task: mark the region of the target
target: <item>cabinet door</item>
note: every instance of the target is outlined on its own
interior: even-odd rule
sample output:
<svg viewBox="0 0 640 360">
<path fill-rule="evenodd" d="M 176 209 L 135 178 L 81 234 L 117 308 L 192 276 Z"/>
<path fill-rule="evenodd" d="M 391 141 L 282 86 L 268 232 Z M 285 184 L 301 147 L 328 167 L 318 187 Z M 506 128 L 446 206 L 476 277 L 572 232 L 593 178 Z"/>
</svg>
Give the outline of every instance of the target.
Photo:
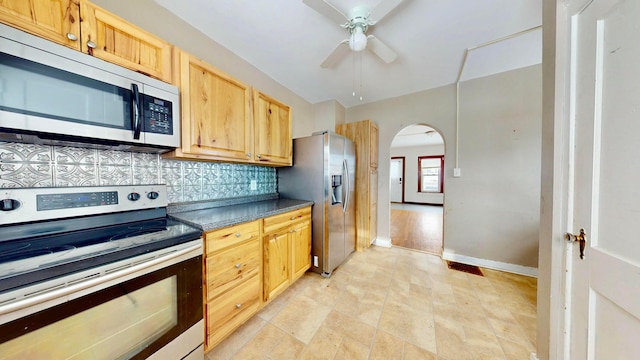
<svg viewBox="0 0 640 360">
<path fill-rule="evenodd" d="M 10 25 L 30 33 L 47 39 L 74 49 L 80 50 L 80 13 L 78 0 L 4 0 L 0 2 L 0 22 Z"/>
<path fill-rule="evenodd" d="M 181 69 L 182 139 L 182 153 L 205 159 L 239 161 L 248 162 L 252 155 L 250 96 L 251 92 L 249 86 L 231 77 L 201 60 L 182 52 L 180 57 Z"/>
<path fill-rule="evenodd" d="M 270 234 L 264 236 L 264 275 L 264 301 L 268 301 L 281 292 L 289 285 L 290 281 L 289 255 L 290 243 L 290 233 L 288 228 L 283 230 Z"/>
<path fill-rule="evenodd" d="M 112 63 L 131 69 L 167 82 L 172 82 L 172 46 L 167 42 L 146 32 L 86 1 L 81 1 L 82 27 L 82 51 Z"/>
<path fill-rule="evenodd" d="M 369 244 L 367 244 L 367 248 L 377 237 L 377 213 L 378 191 L 378 174 L 377 169 L 372 168 L 370 172 L 370 183 L 369 187 L 370 195 L 370 205 L 369 234 L 370 238 Z"/>
<path fill-rule="evenodd" d="M 311 224 L 309 220 L 292 226 L 292 262 L 292 281 L 300 277 L 310 268 L 311 262 Z"/>
<path fill-rule="evenodd" d="M 291 121 L 291 112 L 290 107 L 254 89 L 254 118 L 255 140 L 255 161 L 269 164 L 290 166 L 292 163 L 292 144 Z"/>
<path fill-rule="evenodd" d="M 370 166 L 377 169 L 378 165 L 378 136 L 379 131 L 377 125 L 370 121 L 370 149 L 369 147 L 370 155 Z"/>
</svg>

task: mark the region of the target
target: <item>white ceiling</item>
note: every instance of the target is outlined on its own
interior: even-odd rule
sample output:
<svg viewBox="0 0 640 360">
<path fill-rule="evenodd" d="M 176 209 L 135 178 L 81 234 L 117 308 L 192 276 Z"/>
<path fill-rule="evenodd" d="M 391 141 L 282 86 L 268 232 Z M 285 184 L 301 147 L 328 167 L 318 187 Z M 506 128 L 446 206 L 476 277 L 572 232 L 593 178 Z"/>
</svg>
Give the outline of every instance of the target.
<svg viewBox="0 0 640 360">
<path fill-rule="evenodd" d="M 391 148 L 418 146 L 440 145 L 444 143 L 442 136 L 437 131 L 430 127 L 423 125 L 413 125 L 405 128 L 398 132 L 392 141 Z"/>
<path fill-rule="evenodd" d="M 320 64 L 349 33 L 335 22 L 312 9 L 299 0 L 272 0 L 266 1 L 244 0 L 154 0 L 160 4 L 309 102 L 314 103 L 335 99 L 347 108 L 370 102 L 455 83 L 466 49 L 541 25 L 542 0 L 405 0 L 366 33 L 375 35 L 399 55 L 393 63 L 387 65 L 367 49 L 357 53 L 352 52 L 334 68 L 322 69 Z M 462 80 L 484 76 L 540 63 L 542 43 L 541 29 L 470 52 Z M 374 8 L 381 0 L 325 0 L 344 13 L 359 4 Z M 354 84 L 359 96 L 353 97 Z M 359 73 L 363 73 L 361 91 Z"/>
</svg>

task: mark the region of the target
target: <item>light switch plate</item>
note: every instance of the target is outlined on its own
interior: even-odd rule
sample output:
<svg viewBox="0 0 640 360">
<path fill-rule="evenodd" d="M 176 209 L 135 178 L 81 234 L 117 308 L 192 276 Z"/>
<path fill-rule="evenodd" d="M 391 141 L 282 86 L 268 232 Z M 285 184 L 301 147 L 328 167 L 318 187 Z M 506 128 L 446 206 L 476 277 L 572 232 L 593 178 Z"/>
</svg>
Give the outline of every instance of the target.
<svg viewBox="0 0 640 360">
<path fill-rule="evenodd" d="M 454 168 L 453 171 L 453 177 L 461 177 L 461 169 L 459 168 Z"/>
<path fill-rule="evenodd" d="M 255 191 L 253 190 L 257 190 L 257 181 L 255 180 L 251 180 L 250 183 L 250 190 Z"/>
</svg>

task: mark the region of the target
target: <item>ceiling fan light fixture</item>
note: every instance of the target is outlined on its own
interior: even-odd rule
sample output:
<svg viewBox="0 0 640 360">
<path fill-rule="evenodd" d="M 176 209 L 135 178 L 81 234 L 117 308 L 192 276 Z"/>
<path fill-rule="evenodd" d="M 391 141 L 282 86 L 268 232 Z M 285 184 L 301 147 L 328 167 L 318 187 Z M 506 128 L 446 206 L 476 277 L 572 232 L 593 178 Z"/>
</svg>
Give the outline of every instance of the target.
<svg viewBox="0 0 640 360">
<path fill-rule="evenodd" d="M 349 46 L 352 51 L 361 51 L 365 49 L 367 45 L 367 37 L 364 32 L 363 28 L 358 25 L 353 28 L 351 35 L 349 39 Z"/>
</svg>

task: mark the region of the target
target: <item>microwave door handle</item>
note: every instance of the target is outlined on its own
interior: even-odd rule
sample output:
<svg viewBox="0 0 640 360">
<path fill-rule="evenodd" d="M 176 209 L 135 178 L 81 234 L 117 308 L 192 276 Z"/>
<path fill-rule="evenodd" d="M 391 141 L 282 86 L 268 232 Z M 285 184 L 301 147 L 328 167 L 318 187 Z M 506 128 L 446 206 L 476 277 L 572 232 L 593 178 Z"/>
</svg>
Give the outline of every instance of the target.
<svg viewBox="0 0 640 360">
<path fill-rule="evenodd" d="M 132 98 L 132 113 L 131 115 L 132 119 L 133 137 L 136 141 L 140 139 L 141 128 L 142 124 L 140 120 L 141 106 L 139 89 L 137 84 L 131 84 Z"/>
</svg>

